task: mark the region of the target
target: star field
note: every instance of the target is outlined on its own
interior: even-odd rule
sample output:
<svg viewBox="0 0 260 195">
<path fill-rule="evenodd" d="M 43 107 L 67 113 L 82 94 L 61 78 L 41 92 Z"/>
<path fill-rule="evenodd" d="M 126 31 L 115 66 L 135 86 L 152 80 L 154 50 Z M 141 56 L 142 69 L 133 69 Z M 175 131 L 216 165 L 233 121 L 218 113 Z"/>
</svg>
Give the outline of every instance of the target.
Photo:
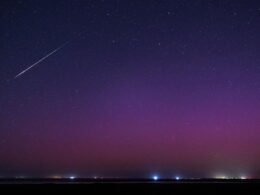
<svg viewBox="0 0 260 195">
<path fill-rule="evenodd" d="M 246 1 L 234 0 L 219 1 L 203 0 L 150 1 L 104 0 L 21 1 L 17 0 L 9 1 L 5 0 L 0 2 L 0 111 L 0 176 L 31 175 L 36 176 L 59 175 L 73 175 L 85 177 L 96 175 L 106 177 L 161 177 L 213 177 L 223 173 L 234 176 L 260 177 L 260 44 L 260 2 L 253 0 Z M 15 76 L 69 40 L 67 45 L 16 79 Z"/>
</svg>

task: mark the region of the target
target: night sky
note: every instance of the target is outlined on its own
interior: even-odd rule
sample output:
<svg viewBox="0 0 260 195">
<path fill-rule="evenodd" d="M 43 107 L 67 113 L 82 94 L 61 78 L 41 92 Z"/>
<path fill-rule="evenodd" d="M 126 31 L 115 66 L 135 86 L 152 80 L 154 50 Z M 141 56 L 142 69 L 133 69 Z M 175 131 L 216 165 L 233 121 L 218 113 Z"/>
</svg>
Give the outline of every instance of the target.
<svg viewBox="0 0 260 195">
<path fill-rule="evenodd" d="M 55 1 L 31 0 L 1 0 L 0 6 L 0 177 L 19 176 L 37 176 L 42 177 L 56 175 L 86 177 L 151 177 L 156 174 L 160 177 L 215 177 L 222 175 L 253 178 L 260 177 L 260 1 L 256 0 L 167 0 L 158 1 L 132 0 L 59 0 Z M 14 77 L 44 57 L 46 58 L 17 78 Z M 58 48 L 57 52 L 45 57 Z"/>
</svg>

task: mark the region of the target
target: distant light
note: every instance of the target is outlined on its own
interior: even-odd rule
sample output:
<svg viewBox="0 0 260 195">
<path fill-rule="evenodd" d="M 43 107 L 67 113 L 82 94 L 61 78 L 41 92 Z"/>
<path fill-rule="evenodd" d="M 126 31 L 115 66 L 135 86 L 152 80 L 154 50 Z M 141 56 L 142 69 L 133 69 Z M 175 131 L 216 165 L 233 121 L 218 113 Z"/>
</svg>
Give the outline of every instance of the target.
<svg viewBox="0 0 260 195">
<path fill-rule="evenodd" d="M 224 175 L 218 175 L 214 178 L 219 179 L 228 179 L 228 177 Z"/>
<path fill-rule="evenodd" d="M 24 176 L 17 176 L 14 178 L 20 179 L 24 179 L 26 177 Z"/>
<path fill-rule="evenodd" d="M 69 179 L 73 180 L 74 178 L 75 180 L 75 176 L 70 176 Z"/>
<path fill-rule="evenodd" d="M 156 180 L 154 181 L 158 180 L 158 176 L 153 176 L 153 180 Z"/>
<path fill-rule="evenodd" d="M 241 176 L 240 179 L 248 179 L 244 176 Z"/>
<path fill-rule="evenodd" d="M 176 180 L 180 180 L 180 177 L 178 176 L 175 177 Z"/>
<path fill-rule="evenodd" d="M 50 177 L 53 179 L 61 179 L 62 177 L 58 175 L 55 175 Z"/>
</svg>

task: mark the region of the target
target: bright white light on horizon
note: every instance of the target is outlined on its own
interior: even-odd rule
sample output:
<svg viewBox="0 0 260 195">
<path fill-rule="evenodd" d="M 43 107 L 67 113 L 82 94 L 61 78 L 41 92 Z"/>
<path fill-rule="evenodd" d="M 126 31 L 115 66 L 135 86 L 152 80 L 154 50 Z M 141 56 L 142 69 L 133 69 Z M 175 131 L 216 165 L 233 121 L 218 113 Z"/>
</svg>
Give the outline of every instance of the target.
<svg viewBox="0 0 260 195">
<path fill-rule="evenodd" d="M 180 180 L 180 177 L 178 176 L 175 177 L 176 180 Z"/>
<path fill-rule="evenodd" d="M 156 176 L 153 176 L 153 180 L 156 180 L 154 181 L 158 180 L 158 176 L 154 175 Z"/>
<path fill-rule="evenodd" d="M 75 176 L 70 176 L 69 179 L 73 180 L 74 178 L 75 180 Z"/>
<path fill-rule="evenodd" d="M 246 177 L 245 176 L 241 176 L 240 179 L 246 179 Z"/>
</svg>

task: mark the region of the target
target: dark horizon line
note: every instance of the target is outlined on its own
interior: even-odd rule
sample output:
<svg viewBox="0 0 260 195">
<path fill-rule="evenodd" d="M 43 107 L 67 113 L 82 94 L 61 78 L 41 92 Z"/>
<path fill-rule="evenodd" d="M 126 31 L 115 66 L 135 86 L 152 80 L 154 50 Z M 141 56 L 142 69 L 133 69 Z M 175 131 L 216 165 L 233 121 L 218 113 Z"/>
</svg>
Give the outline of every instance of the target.
<svg viewBox="0 0 260 195">
<path fill-rule="evenodd" d="M 251 180 L 260 181 L 260 178 L 237 178 L 233 177 L 227 178 L 206 178 L 208 177 L 202 178 L 177 178 L 179 179 L 173 178 L 166 178 L 168 177 L 155 179 L 151 178 L 129 177 L 130 178 L 125 177 L 119 178 L 121 177 L 96 177 L 98 178 L 90 177 L 78 177 L 71 179 L 73 178 L 65 177 L 58 178 L 46 177 L 1 177 L 0 179 L 0 183 L 2 181 L 12 180 L 15 181 L 29 181 L 48 180 L 55 180 L 73 181 L 89 180 L 98 181 L 110 181 L 114 180 L 127 181 L 170 181 L 180 181 L 199 180 L 216 180 L 220 181 L 235 180 Z"/>
</svg>

